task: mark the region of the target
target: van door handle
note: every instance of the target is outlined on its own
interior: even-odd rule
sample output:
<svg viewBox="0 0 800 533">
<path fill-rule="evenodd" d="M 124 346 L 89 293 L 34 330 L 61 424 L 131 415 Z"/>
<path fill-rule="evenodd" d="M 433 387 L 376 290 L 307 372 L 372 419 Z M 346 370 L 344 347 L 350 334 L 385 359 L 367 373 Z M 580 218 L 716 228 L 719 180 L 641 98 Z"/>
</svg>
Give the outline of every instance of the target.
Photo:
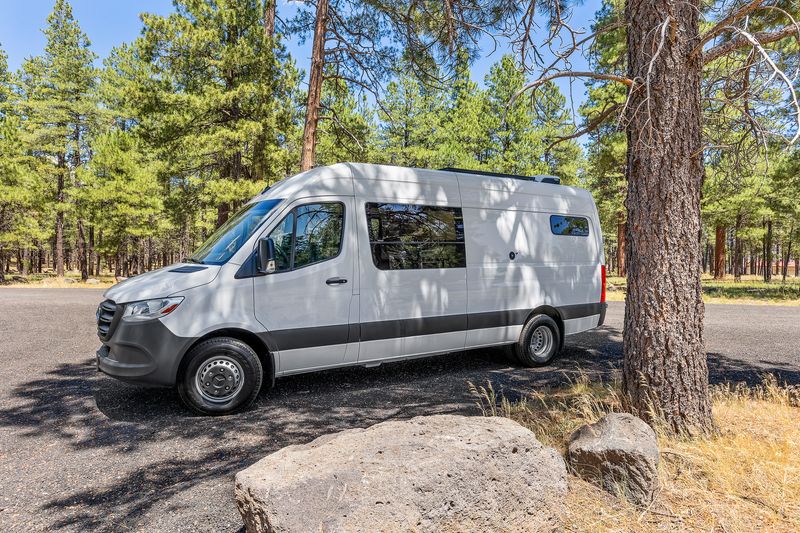
<svg viewBox="0 0 800 533">
<path fill-rule="evenodd" d="M 331 285 L 338 285 L 347 283 L 347 279 L 339 277 L 334 277 L 326 280 L 326 284 Z"/>
</svg>

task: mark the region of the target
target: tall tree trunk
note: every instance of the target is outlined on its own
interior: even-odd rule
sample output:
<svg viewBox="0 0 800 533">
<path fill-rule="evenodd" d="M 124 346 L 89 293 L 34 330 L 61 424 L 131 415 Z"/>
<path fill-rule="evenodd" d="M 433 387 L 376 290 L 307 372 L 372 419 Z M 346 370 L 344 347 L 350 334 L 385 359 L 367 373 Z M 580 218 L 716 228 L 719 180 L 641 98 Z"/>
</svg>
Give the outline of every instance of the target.
<svg viewBox="0 0 800 533">
<path fill-rule="evenodd" d="M 726 234 L 725 227 L 721 225 L 717 225 L 716 228 L 715 249 L 714 266 L 714 279 L 723 279 L 725 275 L 726 241 L 725 240 Z"/>
<path fill-rule="evenodd" d="M 43 272 L 44 265 L 46 261 L 46 250 L 44 245 L 40 241 L 38 244 L 37 265 L 37 270 L 39 274 Z"/>
<path fill-rule="evenodd" d="M 318 0 L 316 14 L 316 18 L 311 61 L 307 105 L 300 165 L 300 170 L 305 171 L 313 168 L 315 161 L 315 153 L 318 121 L 321 104 L 321 97 L 324 69 L 324 51 L 328 12 L 328 0 Z"/>
<path fill-rule="evenodd" d="M 58 171 L 56 193 L 56 198 L 57 204 L 56 211 L 55 234 L 54 269 L 57 277 L 64 277 L 64 265 L 65 261 L 64 252 L 64 214 L 63 203 L 65 199 L 64 190 L 64 186 L 65 182 L 64 175 L 66 171 L 66 162 L 64 155 L 58 155 Z"/>
<path fill-rule="evenodd" d="M 766 283 L 771 282 L 772 272 L 773 251 L 772 230 L 772 221 L 770 218 L 766 223 L 766 230 L 764 240 L 764 255 L 763 278 Z"/>
<path fill-rule="evenodd" d="M 89 270 L 88 251 L 86 243 L 86 238 L 84 224 L 83 220 L 80 217 L 77 222 L 78 244 L 78 263 L 81 276 L 81 280 L 86 281 L 89 275 Z"/>
<path fill-rule="evenodd" d="M 94 276 L 94 266 L 96 262 L 95 235 L 94 226 L 90 224 L 88 232 L 89 233 L 88 244 L 88 271 L 89 275 Z"/>
<path fill-rule="evenodd" d="M 22 276 L 28 276 L 29 272 L 30 249 L 28 246 L 24 246 L 22 249 L 21 255 L 19 259 L 20 263 L 18 270 Z"/>
<path fill-rule="evenodd" d="M 690 55 L 698 41 L 700 11 L 697 1 L 678 3 L 668 0 L 641 0 L 626 3 L 629 78 L 650 85 L 631 87 L 627 109 L 628 169 L 627 211 L 628 287 L 625 310 L 624 341 L 623 396 L 626 409 L 650 422 L 663 422 L 667 430 L 677 434 L 703 434 L 712 431 L 714 427 L 708 387 L 708 372 L 703 335 L 704 306 L 701 293 L 700 248 L 697 244 L 701 238 L 700 201 L 704 175 L 702 160 L 700 86 L 701 62 Z"/>
<path fill-rule="evenodd" d="M 742 244 L 740 234 L 743 221 L 743 216 L 741 213 L 737 213 L 734 229 L 735 229 L 734 236 L 734 240 L 733 269 L 734 279 L 737 283 L 741 281 L 742 269 L 742 264 L 743 260 L 742 255 Z"/>
<path fill-rule="evenodd" d="M 276 2 L 276 0 L 264 0 L 264 14 L 263 29 L 265 37 L 271 40 L 274 36 L 275 30 Z"/>
<path fill-rule="evenodd" d="M 792 243 L 791 236 L 794 231 L 794 226 L 791 227 L 789 234 L 790 237 L 786 246 L 785 247 L 785 251 L 783 263 L 782 279 L 785 283 L 787 276 L 788 272 L 788 268 L 789 262 L 791 258 L 792 248 Z"/>
<path fill-rule="evenodd" d="M 153 249 L 153 240 L 151 236 L 148 236 L 147 241 L 146 267 L 146 271 L 152 271 L 153 269 L 154 250 Z"/>
<path fill-rule="evenodd" d="M 624 277 L 626 273 L 625 255 L 626 251 L 626 226 L 623 213 L 618 213 L 617 228 L 617 272 L 619 276 Z"/>
<path fill-rule="evenodd" d="M 99 277 L 101 274 L 101 256 L 98 251 L 96 254 L 96 263 L 95 276 Z M 101 228 L 98 232 L 98 247 L 102 247 L 103 243 L 103 231 Z"/>
</svg>

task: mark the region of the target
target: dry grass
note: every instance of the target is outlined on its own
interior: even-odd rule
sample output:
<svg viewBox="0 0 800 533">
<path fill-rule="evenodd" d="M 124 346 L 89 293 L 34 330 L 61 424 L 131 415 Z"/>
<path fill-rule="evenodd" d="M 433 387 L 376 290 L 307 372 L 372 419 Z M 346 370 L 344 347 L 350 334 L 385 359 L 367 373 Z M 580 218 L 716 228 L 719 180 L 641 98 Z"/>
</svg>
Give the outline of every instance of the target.
<svg viewBox="0 0 800 533">
<path fill-rule="evenodd" d="M 661 434 L 660 490 L 653 504 L 647 509 L 637 508 L 571 476 L 566 522 L 568 531 L 711 531 L 730 532 L 779 531 L 800 532 L 800 388 L 779 385 L 773 377 L 767 375 L 761 385 L 754 387 L 734 386 L 712 388 L 714 413 L 720 434 L 706 439 L 680 439 Z M 620 409 L 618 387 L 614 384 L 593 383 L 585 374 L 579 374 L 567 387 L 535 393 L 523 401 L 511 403 L 489 386 L 470 386 L 484 414 L 509 417 L 530 428 L 542 442 L 564 451 L 570 434 L 583 424 L 595 421 L 605 413 Z"/>
<path fill-rule="evenodd" d="M 79 273 L 71 272 L 61 279 L 52 275 L 32 275 L 27 278 L 28 282 L 24 283 L 13 281 L 7 275 L 7 284 L 0 283 L 0 289 L 8 287 L 43 288 L 94 288 L 94 289 L 110 287 L 117 282 L 113 276 L 101 276 L 98 278 L 99 283 L 87 283 L 80 281 L 80 277 Z"/>
<path fill-rule="evenodd" d="M 746 275 L 738 282 L 734 281 L 733 276 L 728 276 L 723 280 L 716 280 L 705 273 L 702 278 L 703 298 L 705 303 L 720 304 L 774 305 L 791 306 L 800 306 L 800 278 L 790 275 L 784 283 L 779 276 L 775 276 L 772 282 L 766 283 L 758 276 Z M 625 277 L 610 276 L 607 281 L 616 289 L 607 291 L 607 301 L 624 301 L 627 282 Z"/>
</svg>

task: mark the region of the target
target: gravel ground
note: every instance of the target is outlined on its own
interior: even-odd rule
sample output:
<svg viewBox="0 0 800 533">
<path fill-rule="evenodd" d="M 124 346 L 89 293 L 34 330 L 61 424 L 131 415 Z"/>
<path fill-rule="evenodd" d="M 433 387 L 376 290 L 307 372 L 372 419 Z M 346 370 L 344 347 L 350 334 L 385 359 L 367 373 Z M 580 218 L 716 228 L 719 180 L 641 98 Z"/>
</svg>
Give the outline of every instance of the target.
<svg viewBox="0 0 800 533">
<path fill-rule="evenodd" d="M 569 338 L 561 359 L 547 370 L 510 368 L 498 352 L 483 350 L 386 365 L 374 369 L 355 368 L 280 379 L 275 389 L 262 394 L 256 406 L 247 412 L 225 418 L 197 418 L 182 407 L 173 391 L 127 385 L 96 372 L 93 357 L 99 344 L 95 334 L 94 313 L 102 292 L 89 289 L 4 289 L 0 293 L 0 531 L 88 530 L 207 531 L 239 531 L 242 523 L 233 503 L 233 475 L 265 455 L 289 444 L 306 442 L 322 434 L 352 427 L 363 427 L 388 419 L 439 413 L 479 414 L 465 382 L 492 383 L 510 397 L 564 379 L 564 373 L 580 368 L 599 375 L 615 371 L 621 363 L 622 303 L 611 303 L 605 328 Z M 764 371 L 776 372 L 787 382 L 800 383 L 800 307 L 707 305 L 707 337 L 712 380 L 756 381 Z"/>
</svg>

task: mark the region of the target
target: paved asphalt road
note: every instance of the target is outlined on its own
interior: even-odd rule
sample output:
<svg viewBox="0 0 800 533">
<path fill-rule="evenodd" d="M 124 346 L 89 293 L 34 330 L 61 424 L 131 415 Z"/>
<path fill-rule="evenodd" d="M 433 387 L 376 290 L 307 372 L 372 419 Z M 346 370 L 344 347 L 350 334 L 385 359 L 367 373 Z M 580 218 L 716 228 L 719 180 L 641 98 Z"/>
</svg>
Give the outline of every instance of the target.
<svg viewBox="0 0 800 533">
<path fill-rule="evenodd" d="M 465 382 L 491 382 L 510 396 L 563 379 L 564 373 L 580 368 L 599 373 L 613 372 L 621 363 L 622 304 L 611 303 L 605 328 L 569 338 L 564 354 L 552 368 L 534 370 L 510 368 L 498 352 L 476 351 L 365 369 L 346 369 L 279 380 L 275 389 L 262 394 L 256 406 L 248 412 L 224 418 L 195 417 L 182 407 L 173 391 L 130 386 L 96 373 L 93 357 L 98 344 L 93 315 L 102 292 L 82 289 L 13 289 L 0 290 L 0 531 L 78 530 L 238 531 L 242 524 L 233 502 L 233 474 L 286 444 L 306 442 L 325 433 L 352 427 L 364 427 L 383 420 L 438 413 L 478 414 Z M 778 372 L 787 381 L 800 384 L 800 307 L 709 305 L 707 309 L 707 340 L 712 380 L 755 380 L 764 371 Z"/>
</svg>

